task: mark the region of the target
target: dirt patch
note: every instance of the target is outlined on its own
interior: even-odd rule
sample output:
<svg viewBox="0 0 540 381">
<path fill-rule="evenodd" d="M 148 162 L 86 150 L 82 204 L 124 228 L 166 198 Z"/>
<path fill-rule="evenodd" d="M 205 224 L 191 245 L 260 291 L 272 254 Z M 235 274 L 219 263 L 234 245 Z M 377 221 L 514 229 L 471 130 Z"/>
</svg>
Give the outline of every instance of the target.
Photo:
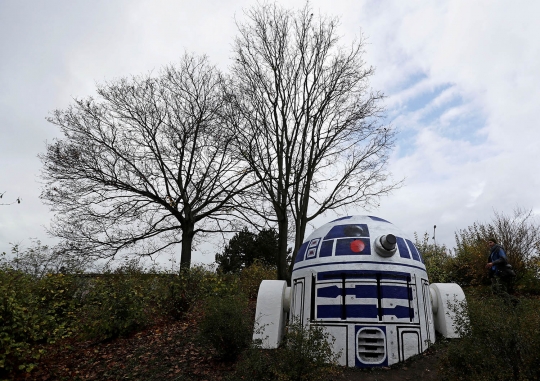
<svg viewBox="0 0 540 381">
<path fill-rule="evenodd" d="M 202 350 L 196 344 L 197 322 L 202 318 L 193 312 L 182 321 L 176 322 L 164 322 L 125 338 L 120 338 L 107 342 L 75 342 L 56 347 L 48 347 L 47 355 L 40 360 L 37 369 L 30 373 L 19 372 L 10 376 L 12 380 L 38 380 L 42 381 L 63 380 L 144 380 L 217 381 L 226 379 L 234 370 L 235 364 L 215 360 L 213 354 Z M 420 381 L 440 380 L 439 360 L 446 350 L 447 346 L 444 342 L 439 342 L 424 353 L 392 367 L 368 369 L 343 368 L 339 375 L 329 375 L 327 381 L 394 381 L 403 380 Z"/>
<path fill-rule="evenodd" d="M 345 370 L 341 376 L 333 378 L 332 381 L 401 381 L 405 380 L 418 381 L 439 381 L 441 378 L 439 366 L 439 360 L 446 350 L 447 346 L 443 344 L 439 344 L 432 347 L 425 352 L 406 361 L 387 368 L 358 369 L 352 368 Z"/>
</svg>

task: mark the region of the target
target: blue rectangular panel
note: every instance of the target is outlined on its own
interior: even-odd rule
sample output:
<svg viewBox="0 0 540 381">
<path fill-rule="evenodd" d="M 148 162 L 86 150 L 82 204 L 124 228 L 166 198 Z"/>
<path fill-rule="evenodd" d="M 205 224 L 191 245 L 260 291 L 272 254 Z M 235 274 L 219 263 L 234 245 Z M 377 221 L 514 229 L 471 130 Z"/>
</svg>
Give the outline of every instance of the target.
<svg viewBox="0 0 540 381">
<path fill-rule="evenodd" d="M 388 299 L 407 300 L 412 299 L 410 291 L 406 286 L 388 285 L 381 285 L 381 297 Z M 345 294 L 354 296 L 356 299 L 369 298 L 377 298 L 377 285 L 363 284 L 361 285 L 356 285 L 353 287 L 346 287 Z M 334 299 L 337 297 L 342 295 L 342 287 L 335 285 L 330 285 L 332 286 L 320 287 L 317 291 L 317 297 Z"/>
<path fill-rule="evenodd" d="M 346 318 L 367 318 L 374 319 L 378 318 L 378 310 L 377 305 L 373 304 L 364 305 L 358 304 L 352 305 L 346 305 Z"/>
<path fill-rule="evenodd" d="M 381 290 L 382 298 L 389 299 L 403 299 L 408 300 L 413 298 L 408 287 L 404 286 L 382 285 Z"/>
<path fill-rule="evenodd" d="M 392 316 L 392 315 L 399 319 L 402 319 L 411 318 L 411 316 L 414 316 L 414 310 L 415 309 L 404 306 L 396 305 L 398 306 L 396 306 L 392 308 L 383 308 L 383 315 L 386 316 Z"/>
<path fill-rule="evenodd" d="M 399 249 L 400 257 L 410 259 L 410 256 L 409 251 L 405 242 L 403 238 L 400 237 L 396 237 L 397 241 L 398 249 Z"/>
<path fill-rule="evenodd" d="M 300 247 L 295 259 L 295 264 L 304 260 L 304 256 L 309 242 L 305 242 Z"/>
<path fill-rule="evenodd" d="M 347 319 L 378 319 L 378 307 L 374 304 L 353 304 L 345 306 L 346 316 Z M 323 319 L 327 318 L 342 319 L 342 305 L 317 305 L 317 319 Z M 397 306 L 388 308 L 383 308 L 383 316 L 394 316 L 399 319 L 404 319 L 409 318 L 414 313 L 414 309 L 405 306 L 401 306 Z"/>
<path fill-rule="evenodd" d="M 336 318 L 341 319 L 342 315 L 342 306 L 340 305 L 317 305 L 317 319 L 334 318 Z"/>
<path fill-rule="evenodd" d="M 319 257 L 325 257 L 332 256 L 333 252 L 333 247 L 334 241 L 332 240 L 328 240 L 330 241 L 323 241 L 321 247 L 319 255 Z"/>
<path fill-rule="evenodd" d="M 353 238 L 343 238 L 337 239 L 336 246 L 335 255 L 371 255 L 371 251 L 369 239 Z"/>
<path fill-rule="evenodd" d="M 348 237 L 369 237 L 369 232 L 367 224 L 346 224 L 344 225 L 337 225 L 333 227 L 327 234 L 324 238 L 325 240 L 330 239 Z"/>
<path fill-rule="evenodd" d="M 317 273 L 317 280 L 323 280 L 342 279 L 344 276 L 346 280 L 355 279 L 370 279 L 374 280 L 378 274 L 381 278 L 381 280 L 386 279 L 396 279 L 406 281 L 410 281 L 410 273 L 389 271 L 367 270 L 336 270 L 334 271 L 326 271 Z"/>
<path fill-rule="evenodd" d="M 317 297 L 325 298 L 329 298 L 333 299 L 337 297 L 342 295 L 342 288 L 337 286 L 338 285 L 334 285 L 330 286 L 317 288 Z"/>
</svg>

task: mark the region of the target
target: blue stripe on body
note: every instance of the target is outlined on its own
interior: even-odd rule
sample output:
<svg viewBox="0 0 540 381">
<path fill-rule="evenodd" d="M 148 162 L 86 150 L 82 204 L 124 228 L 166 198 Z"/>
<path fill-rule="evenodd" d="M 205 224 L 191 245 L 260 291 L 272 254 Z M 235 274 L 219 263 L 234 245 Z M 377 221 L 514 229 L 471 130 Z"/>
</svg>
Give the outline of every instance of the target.
<svg viewBox="0 0 540 381">
<path fill-rule="evenodd" d="M 390 299 L 395 299 L 410 300 L 412 295 L 406 286 L 386 285 L 381 285 L 381 298 Z M 365 298 L 377 298 L 377 285 L 357 285 L 354 287 L 346 287 L 345 291 L 347 295 L 353 295 L 356 299 Z M 317 288 L 317 297 L 322 298 L 335 298 L 342 295 L 342 288 L 336 285 Z"/>
<path fill-rule="evenodd" d="M 376 305 L 372 304 L 354 304 L 354 305 L 345 305 L 346 318 L 353 318 L 376 319 L 378 318 L 378 309 Z M 331 319 L 329 318 L 341 319 L 342 315 L 342 305 L 317 305 L 317 318 L 320 319 Z M 394 316 L 399 319 L 409 318 L 411 313 L 410 307 L 402 306 L 396 306 L 392 308 L 383 308 L 383 316 Z"/>
<path fill-rule="evenodd" d="M 340 305 L 317 305 L 317 318 L 319 319 L 332 318 L 336 318 L 341 319 L 342 315 L 342 306 Z"/>
<path fill-rule="evenodd" d="M 378 318 L 378 310 L 377 305 L 371 304 L 373 305 L 363 305 L 360 304 L 356 305 L 346 305 L 346 318 Z"/>
<path fill-rule="evenodd" d="M 323 280 L 342 279 L 344 276 L 346 280 L 353 279 L 371 279 L 375 280 L 377 275 L 381 275 L 381 279 L 397 279 L 406 281 L 411 279 L 410 273 L 389 271 L 367 270 L 336 270 L 332 271 L 317 272 L 317 281 Z M 405 266 L 402 264 L 395 264 L 401 266 Z"/>
</svg>

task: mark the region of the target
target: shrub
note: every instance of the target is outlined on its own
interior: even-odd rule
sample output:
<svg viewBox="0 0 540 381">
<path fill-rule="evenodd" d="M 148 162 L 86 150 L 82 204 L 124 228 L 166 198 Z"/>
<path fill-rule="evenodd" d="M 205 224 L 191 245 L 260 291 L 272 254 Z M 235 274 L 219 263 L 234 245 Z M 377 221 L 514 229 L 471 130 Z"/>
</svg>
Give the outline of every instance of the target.
<svg viewBox="0 0 540 381">
<path fill-rule="evenodd" d="M 459 313 L 458 328 L 462 336 L 461 339 L 450 342 L 448 350 L 442 359 L 443 376 L 447 380 L 527 380 L 540 379 L 540 332 L 538 328 L 540 324 L 540 301 L 532 299 L 522 299 L 517 304 L 495 297 L 477 297 L 468 295 L 467 306 Z"/>
<path fill-rule="evenodd" d="M 160 277 L 161 287 L 161 296 L 160 303 L 167 315 L 177 320 L 182 318 L 197 302 L 211 296 L 227 296 L 236 294 L 238 291 L 238 277 L 235 275 L 230 275 L 218 274 L 210 268 L 201 265 L 197 265 L 185 270 L 181 270 L 179 274 L 164 274 Z"/>
<path fill-rule="evenodd" d="M 450 267 L 452 258 L 449 254 L 449 250 L 443 245 L 429 244 L 429 236 L 426 232 L 421 242 L 415 232 L 415 245 L 419 251 L 425 264 L 430 283 L 444 283 L 449 282 L 452 276 L 450 271 Z"/>
<path fill-rule="evenodd" d="M 206 301 L 203 320 L 199 323 L 199 338 L 203 345 L 214 350 L 217 356 L 224 360 L 234 360 L 249 345 L 252 335 L 252 326 L 251 315 L 248 311 L 247 298 L 241 295 L 234 296 L 230 295 L 225 297 L 217 296 L 210 297 Z"/>
<path fill-rule="evenodd" d="M 273 350 L 262 349 L 256 343 L 245 352 L 237 366 L 237 370 L 231 379 L 246 380 L 281 380 L 286 381 L 323 380 L 328 379 L 329 374 L 338 372 L 335 366 L 338 356 L 332 352 L 332 338 L 325 332 L 323 327 L 315 325 L 306 327 L 297 321 L 289 325 L 280 348 Z"/>
<path fill-rule="evenodd" d="M 183 270 L 178 274 L 169 274 L 161 278 L 162 282 L 164 281 L 163 290 L 161 303 L 167 315 L 177 320 L 181 319 L 190 309 L 196 301 L 205 297 L 207 292 L 205 283 L 205 278 L 207 278 L 206 270 L 203 267 L 195 266 L 187 270 Z"/>
<path fill-rule="evenodd" d="M 49 275 L 39 279 L 8 267 L 2 267 L 0 271 L 0 373 L 16 369 L 30 371 L 36 366 L 36 362 L 45 351 L 35 344 L 50 344 L 56 341 L 74 335 L 74 330 L 76 303 L 72 296 L 73 284 L 73 278 L 61 274 Z"/>
<path fill-rule="evenodd" d="M 253 299 L 257 297 L 260 284 L 261 284 L 262 280 L 271 280 L 276 279 L 276 270 L 275 266 L 269 266 L 262 263 L 256 260 L 252 265 L 242 270 L 239 277 L 239 283 L 240 291 L 245 294 L 251 299 Z"/>
<path fill-rule="evenodd" d="M 514 281 L 516 290 L 525 293 L 534 293 L 540 290 L 539 265 L 538 258 L 540 246 L 540 226 L 529 211 L 516 209 L 512 216 L 496 212 L 493 220 L 489 223 L 475 223 L 471 226 L 456 233 L 456 243 L 455 256 L 452 260 L 451 269 L 453 279 L 463 286 L 475 286 L 489 283 L 488 275 L 484 268 L 489 254 L 486 242 L 491 237 L 495 237 L 504 248 L 508 257 L 509 262 L 513 267 L 517 275 Z"/>
<path fill-rule="evenodd" d="M 148 291 L 154 277 L 145 275 L 143 271 L 132 264 L 128 264 L 113 271 L 107 269 L 104 274 L 89 280 L 83 294 L 83 304 L 80 314 L 80 322 L 85 338 L 103 340 L 127 335 L 137 329 L 145 326 L 151 322 L 153 318 L 152 310 L 149 306 L 153 296 Z"/>
</svg>

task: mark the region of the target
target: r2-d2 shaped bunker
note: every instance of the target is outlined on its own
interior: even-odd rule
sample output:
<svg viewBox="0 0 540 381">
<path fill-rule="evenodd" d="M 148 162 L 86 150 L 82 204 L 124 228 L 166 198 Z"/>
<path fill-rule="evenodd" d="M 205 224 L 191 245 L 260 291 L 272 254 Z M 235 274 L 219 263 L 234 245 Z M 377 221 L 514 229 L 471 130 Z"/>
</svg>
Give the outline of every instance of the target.
<svg viewBox="0 0 540 381">
<path fill-rule="evenodd" d="M 448 339 L 458 337 L 453 325 L 455 316 L 450 304 L 466 300 L 462 289 L 456 284 L 429 283 L 422 257 L 410 239 L 399 229 L 390 222 L 374 216 L 347 216 L 328 223 L 314 231 L 302 245 L 296 258 L 291 278 L 291 288 L 284 281 L 266 280 L 260 284 L 256 310 L 256 325 L 253 338 L 261 340 L 264 348 L 278 348 L 282 337 L 287 318 L 301 321 L 305 326 L 314 325 L 323 326 L 327 333 L 334 337 L 333 352 L 339 355 L 339 363 L 344 366 L 355 367 L 377 367 L 388 366 L 425 351 L 435 340 L 435 329 Z"/>
</svg>

